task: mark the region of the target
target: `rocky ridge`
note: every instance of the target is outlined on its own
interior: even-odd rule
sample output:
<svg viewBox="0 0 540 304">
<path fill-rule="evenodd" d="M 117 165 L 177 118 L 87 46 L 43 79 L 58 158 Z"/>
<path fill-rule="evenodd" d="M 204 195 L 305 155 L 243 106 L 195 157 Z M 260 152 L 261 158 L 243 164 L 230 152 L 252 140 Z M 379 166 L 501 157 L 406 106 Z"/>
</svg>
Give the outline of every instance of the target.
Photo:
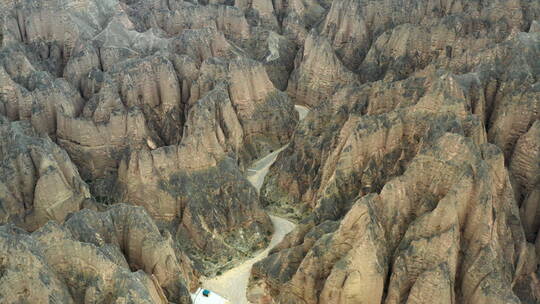
<svg viewBox="0 0 540 304">
<path fill-rule="evenodd" d="M 268 245 L 273 229 L 267 211 L 297 221 L 297 226 L 265 258 L 253 265 L 247 297 L 253 303 L 536 303 L 540 298 L 540 220 L 540 113 L 539 109 L 540 5 L 537 1 L 297 0 L 266 1 L 26 0 L 1 2 L 0 103 L 0 302 L 89 303 L 190 303 L 189 293 L 198 287 L 199 275 L 212 276 L 246 259 Z M 247 181 L 247 169 L 258 159 L 283 147 L 259 192 Z M 300 122 L 293 104 L 311 107 L 308 116 Z"/>
<path fill-rule="evenodd" d="M 291 142 L 271 168 L 261 191 L 263 205 L 273 212 L 299 220 L 299 224 L 267 258 L 254 265 L 247 298 L 254 303 L 535 303 L 539 298 L 536 213 L 530 206 L 538 204 L 537 136 L 532 140 L 538 120 L 539 37 L 533 26 L 538 15 L 538 6 L 531 2 L 518 4 L 506 15 L 499 3 L 478 3 L 439 8 L 436 3 L 409 1 L 335 1 L 322 23 L 310 31 L 299 54 L 287 90 L 295 102 L 311 105 L 312 109 L 296 131 Z M 374 8 L 382 10 L 382 18 L 373 18 Z M 398 2 L 412 9 L 404 10 L 395 6 Z M 521 144 L 528 152 L 527 158 L 521 151 Z M 353 14 L 360 19 L 344 18 Z"/>
</svg>

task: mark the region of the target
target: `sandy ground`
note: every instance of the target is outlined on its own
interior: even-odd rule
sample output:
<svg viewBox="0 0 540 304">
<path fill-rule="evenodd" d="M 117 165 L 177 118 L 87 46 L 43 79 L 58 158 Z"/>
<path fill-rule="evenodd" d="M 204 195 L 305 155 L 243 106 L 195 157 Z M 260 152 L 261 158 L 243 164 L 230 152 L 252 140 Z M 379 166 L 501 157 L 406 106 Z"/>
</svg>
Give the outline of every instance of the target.
<svg viewBox="0 0 540 304">
<path fill-rule="evenodd" d="M 303 120 L 309 111 L 309 109 L 307 107 L 299 105 L 295 105 L 295 108 L 296 110 L 299 114 L 299 119 L 302 120 Z"/>
<path fill-rule="evenodd" d="M 283 239 L 285 235 L 293 229 L 295 225 L 291 222 L 285 219 L 270 215 L 271 220 L 274 227 L 274 233 L 268 247 L 254 257 L 231 269 L 219 276 L 206 280 L 202 280 L 202 287 L 210 290 L 229 300 L 233 304 L 244 304 L 248 303 L 246 296 L 247 287 L 251 269 L 253 264 L 267 256 L 271 248 L 277 245 Z M 248 174 L 247 178 L 255 187 L 259 191 L 270 166 L 274 162 L 278 155 L 285 147 L 280 149 L 269 154 L 255 163 L 252 168 L 248 169 Z"/>
<path fill-rule="evenodd" d="M 202 287 L 216 293 L 229 300 L 231 304 L 247 304 L 246 294 L 248 282 L 251 271 L 252 265 L 267 256 L 270 250 L 280 242 L 288 232 L 294 228 L 295 224 L 283 218 L 270 215 L 274 228 L 274 233 L 268 247 L 254 257 L 216 277 L 202 281 Z M 264 178 L 268 172 L 270 166 L 274 162 L 278 155 L 286 146 L 285 146 L 271 153 L 256 162 L 247 172 L 247 178 L 255 187 L 259 191 L 264 181 Z M 298 111 L 301 120 L 304 118 L 309 110 L 305 107 L 297 105 L 294 107 Z"/>
<path fill-rule="evenodd" d="M 255 187 L 259 191 L 262 186 L 264 179 L 268 172 L 271 165 L 276 159 L 278 155 L 286 146 L 284 146 L 278 150 L 274 151 L 263 158 L 257 161 L 252 167 L 247 170 L 247 178 Z"/>
<path fill-rule="evenodd" d="M 269 168 L 273 163 L 276 159 L 278 155 L 281 151 L 287 147 L 287 144 L 281 148 L 269 154 L 255 162 L 253 166 L 247 170 L 247 178 L 255 187 L 259 191 L 262 186 L 265 177 L 268 172 Z M 295 108 L 299 114 L 300 120 L 303 120 L 308 113 L 309 109 L 303 106 L 295 105 Z"/>
<path fill-rule="evenodd" d="M 221 275 L 202 282 L 203 287 L 216 293 L 229 300 L 231 304 L 244 304 L 248 303 L 246 296 L 247 287 L 251 269 L 253 264 L 267 256 L 271 248 L 277 245 L 282 240 L 285 235 L 293 229 L 295 225 L 293 223 L 281 218 L 273 216 L 270 216 L 275 229 L 275 231 L 269 246 L 263 251 L 253 258 L 227 271 Z"/>
</svg>

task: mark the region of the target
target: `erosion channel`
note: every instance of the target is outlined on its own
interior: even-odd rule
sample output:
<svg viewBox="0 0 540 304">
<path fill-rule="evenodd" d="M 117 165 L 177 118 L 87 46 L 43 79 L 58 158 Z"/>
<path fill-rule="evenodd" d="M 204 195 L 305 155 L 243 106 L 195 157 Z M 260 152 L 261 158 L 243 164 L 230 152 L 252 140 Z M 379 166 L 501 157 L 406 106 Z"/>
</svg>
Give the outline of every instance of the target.
<svg viewBox="0 0 540 304">
<path fill-rule="evenodd" d="M 226 298 L 233 304 L 244 304 L 248 303 L 246 296 L 247 287 L 252 265 L 266 257 L 271 249 L 282 241 L 285 235 L 294 228 L 295 224 L 282 217 L 270 215 L 271 220 L 274 227 L 274 233 L 268 247 L 254 257 L 246 261 L 216 277 L 204 280 L 202 280 L 202 287 L 213 291 Z M 276 159 L 278 155 L 286 146 L 269 154 L 257 161 L 247 172 L 247 178 L 259 192 L 262 185 L 270 167 Z M 301 120 L 307 115 L 308 109 L 302 106 L 296 105 L 295 108 L 298 112 Z"/>
</svg>

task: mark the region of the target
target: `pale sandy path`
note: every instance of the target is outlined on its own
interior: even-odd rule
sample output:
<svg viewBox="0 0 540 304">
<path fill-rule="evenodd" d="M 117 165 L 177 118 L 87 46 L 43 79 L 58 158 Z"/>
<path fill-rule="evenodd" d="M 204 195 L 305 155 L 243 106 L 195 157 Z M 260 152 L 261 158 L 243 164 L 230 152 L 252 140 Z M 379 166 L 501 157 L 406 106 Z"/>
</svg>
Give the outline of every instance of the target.
<svg viewBox="0 0 540 304">
<path fill-rule="evenodd" d="M 299 114 L 299 119 L 302 120 L 303 120 L 309 111 L 309 109 L 307 107 L 299 105 L 295 105 L 295 108 L 296 110 Z"/>
<path fill-rule="evenodd" d="M 259 192 L 262 185 L 271 165 L 276 159 L 278 155 L 286 146 L 284 146 L 278 150 L 274 151 L 263 158 L 257 161 L 252 167 L 247 170 L 247 178 L 257 190 Z"/>
<path fill-rule="evenodd" d="M 270 215 L 271 220 L 274 227 L 274 233 L 268 247 L 254 257 L 216 277 L 202 281 L 202 287 L 213 291 L 227 299 L 233 304 L 247 304 L 246 294 L 248 282 L 251 271 L 252 265 L 267 256 L 270 250 L 280 242 L 288 232 L 294 228 L 295 224 L 283 218 Z M 259 191 L 264 181 L 264 178 L 268 172 L 270 166 L 276 159 L 278 155 L 286 146 L 285 146 L 271 153 L 256 162 L 247 172 L 247 178 L 254 186 Z M 308 111 L 306 107 L 296 105 L 295 108 L 298 112 L 301 120 L 305 117 Z"/>
<path fill-rule="evenodd" d="M 236 267 L 229 270 L 219 276 L 203 281 L 201 285 L 205 288 L 215 292 L 228 300 L 233 304 L 244 304 L 248 303 L 246 296 L 247 287 L 252 265 L 267 256 L 270 250 L 282 240 L 285 235 L 293 229 L 295 225 L 290 221 L 270 215 L 275 230 L 271 241 L 268 247 L 263 251 L 253 258 L 244 262 Z"/>
</svg>

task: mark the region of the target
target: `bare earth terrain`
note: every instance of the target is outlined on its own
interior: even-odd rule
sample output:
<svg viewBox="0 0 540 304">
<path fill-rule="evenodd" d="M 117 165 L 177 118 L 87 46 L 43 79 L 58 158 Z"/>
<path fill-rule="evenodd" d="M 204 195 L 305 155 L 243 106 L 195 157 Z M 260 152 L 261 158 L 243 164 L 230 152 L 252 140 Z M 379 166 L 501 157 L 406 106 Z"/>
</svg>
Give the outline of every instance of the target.
<svg viewBox="0 0 540 304">
<path fill-rule="evenodd" d="M 276 216 L 270 215 L 274 230 L 271 241 L 266 249 L 250 259 L 216 277 L 202 281 L 202 287 L 213 291 L 224 297 L 233 303 L 238 304 L 243 304 L 248 303 L 246 296 L 248 282 L 251 271 L 252 265 L 267 256 L 271 249 L 281 242 L 285 235 L 294 228 L 295 224 L 285 219 Z M 285 147 L 283 147 L 278 150 L 271 153 L 254 163 L 252 167 L 248 169 L 248 179 L 259 192 L 269 168 L 276 159 L 278 155 Z M 296 105 L 295 108 L 298 112 L 301 120 L 307 115 L 308 109 L 302 106 Z"/>
<path fill-rule="evenodd" d="M 252 265 L 267 256 L 270 250 L 276 245 L 281 242 L 285 235 L 293 229 L 295 224 L 285 219 L 270 215 L 275 230 L 268 248 L 258 254 L 254 257 L 214 278 L 202 281 L 202 287 L 217 293 L 231 302 L 237 304 L 244 304 L 248 303 L 246 296 L 247 288 Z"/>
<path fill-rule="evenodd" d="M 191 296 L 201 285 L 239 304 L 481 304 L 539 304 L 540 295 L 540 0 L 5 0 L 0 0 L 0 303 L 84 304 L 192 304 Z"/>
</svg>

